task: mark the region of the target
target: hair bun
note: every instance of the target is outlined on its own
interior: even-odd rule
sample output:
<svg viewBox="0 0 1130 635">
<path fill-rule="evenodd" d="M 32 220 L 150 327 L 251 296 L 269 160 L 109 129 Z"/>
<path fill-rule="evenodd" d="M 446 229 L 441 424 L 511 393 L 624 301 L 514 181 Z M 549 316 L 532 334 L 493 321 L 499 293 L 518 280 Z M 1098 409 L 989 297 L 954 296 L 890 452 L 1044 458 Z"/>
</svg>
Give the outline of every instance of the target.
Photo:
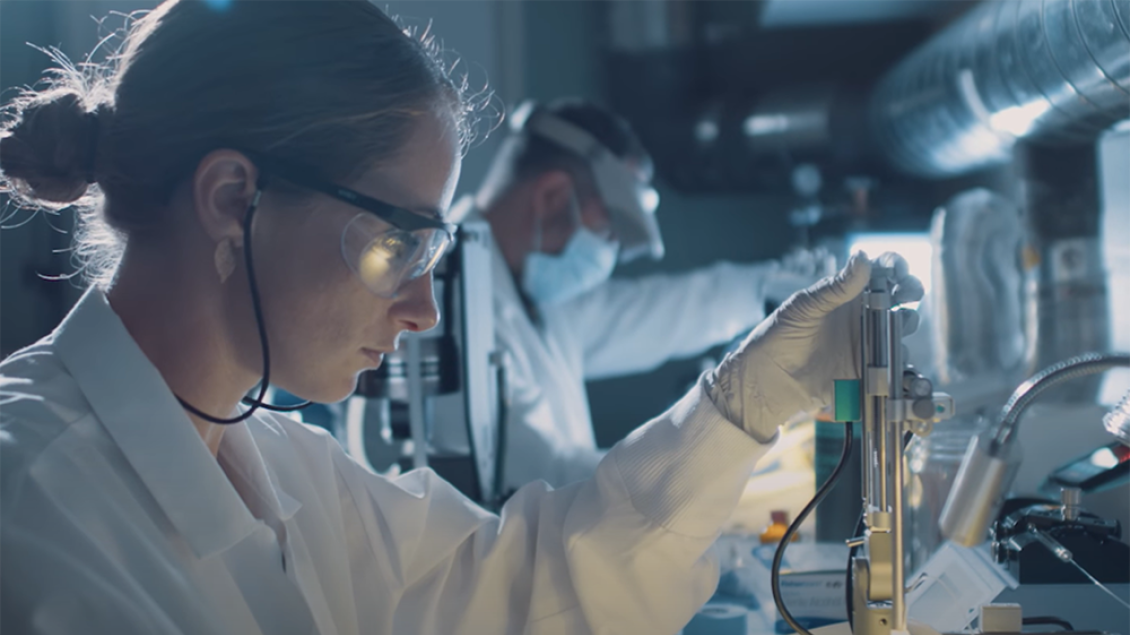
<svg viewBox="0 0 1130 635">
<path fill-rule="evenodd" d="M 87 112 L 82 96 L 74 91 L 60 90 L 40 94 L 16 107 L 16 118 L 5 126 L 5 134 L 0 140 L 0 169 L 12 188 L 20 195 L 34 202 L 69 203 L 80 199 L 94 180 L 94 162 L 98 130 L 98 112 Z"/>
</svg>

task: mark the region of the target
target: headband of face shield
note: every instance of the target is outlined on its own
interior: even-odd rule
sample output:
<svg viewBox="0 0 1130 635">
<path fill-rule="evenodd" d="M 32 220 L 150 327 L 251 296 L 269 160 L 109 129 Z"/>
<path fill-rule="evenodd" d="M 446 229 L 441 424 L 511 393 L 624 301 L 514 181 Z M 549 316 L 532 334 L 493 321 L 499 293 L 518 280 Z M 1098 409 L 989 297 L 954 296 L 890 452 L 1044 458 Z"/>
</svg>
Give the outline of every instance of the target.
<svg viewBox="0 0 1130 635">
<path fill-rule="evenodd" d="M 549 113 L 533 112 L 534 102 L 527 102 L 516 110 L 512 117 L 513 126 L 527 134 L 536 136 L 578 155 L 588 164 L 594 177 L 601 200 L 607 209 L 620 246 L 620 261 L 628 261 L 644 255 L 656 259 L 662 258 L 665 250 L 655 213 L 659 200 L 659 195 L 640 174 L 581 127 Z"/>
</svg>

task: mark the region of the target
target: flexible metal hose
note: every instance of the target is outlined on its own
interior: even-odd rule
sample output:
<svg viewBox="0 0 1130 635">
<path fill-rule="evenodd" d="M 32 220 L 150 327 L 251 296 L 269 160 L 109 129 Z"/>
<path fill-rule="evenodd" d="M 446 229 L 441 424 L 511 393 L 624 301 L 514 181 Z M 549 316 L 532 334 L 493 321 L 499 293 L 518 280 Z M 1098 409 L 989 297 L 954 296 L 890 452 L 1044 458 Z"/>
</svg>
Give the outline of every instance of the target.
<svg viewBox="0 0 1130 635">
<path fill-rule="evenodd" d="M 1055 364 L 1041 371 L 1023 383 L 1016 389 L 1003 409 L 990 453 L 1008 446 L 1017 431 L 1019 419 L 1036 398 L 1047 390 L 1063 382 L 1077 378 L 1100 373 L 1115 367 L 1130 367 L 1130 354 L 1120 353 L 1086 353 Z"/>
</svg>

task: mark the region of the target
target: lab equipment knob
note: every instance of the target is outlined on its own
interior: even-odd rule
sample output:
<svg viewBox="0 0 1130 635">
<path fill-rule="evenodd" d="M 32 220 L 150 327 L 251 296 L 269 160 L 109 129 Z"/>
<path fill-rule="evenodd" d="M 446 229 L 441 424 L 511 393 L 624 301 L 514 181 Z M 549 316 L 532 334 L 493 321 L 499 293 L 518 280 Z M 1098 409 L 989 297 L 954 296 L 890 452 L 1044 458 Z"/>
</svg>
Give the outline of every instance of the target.
<svg viewBox="0 0 1130 635">
<path fill-rule="evenodd" d="M 928 397 L 926 398 L 916 399 L 912 405 L 912 411 L 917 418 L 925 420 L 929 420 L 933 418 L 935 414 L 935 406 L 933 400 Z"/>
<path fill-rule="evenodd" d="M 823 176 L 818 166 L 810 163 L 803 163 L 795 167 L 791 175 L 791 182 L 795 192 L 802 197 L 808 198 L 815 197 L 821 189 L 823 184 Z"/>
<path fill-rule="evenodd" d="M 1079 488 L 1063 488 L 1061 491 L 1061 499 L 1063 516 L 1065 520 L 1076 520 L 1079 516 L 1081 508 L 1082 490 Z"/>
<path fill-rule="evenodd" d="M 918 399 L 931 396 L 933 392 L 933 386 L 931 381 L 925 377 L 913 371 L 906 371 L 903 376 L 903 388 L 911 398 Z"/>
</svg>

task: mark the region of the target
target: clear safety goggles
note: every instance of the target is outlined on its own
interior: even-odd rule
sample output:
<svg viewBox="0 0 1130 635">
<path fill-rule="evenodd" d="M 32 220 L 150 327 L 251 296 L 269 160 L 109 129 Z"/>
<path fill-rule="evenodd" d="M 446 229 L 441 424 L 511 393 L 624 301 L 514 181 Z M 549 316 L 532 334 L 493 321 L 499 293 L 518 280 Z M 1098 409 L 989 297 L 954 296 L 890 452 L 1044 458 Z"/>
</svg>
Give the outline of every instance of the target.
<svg viewBox="0 0 1130 635">
<path fill-rule="evenodd" d="M 343 229 L 341 240 L 341 254 L 346 263 L 368 289 L 379 297 L 393 298 L 402 286 L 410 281 L 429 274 L 454 243 L 455 225 L 395 206 L 344 187 L 311 176 L 309 172 L 261 155 L 248 153 L 259 168 L 268 174 L 347 203 L 364 211 L 353 218 Z"/>
<path fill-rule="evenodd" d="M 343 230 L 341 244 L 342 255 L 348 265 L 371 292 L 383 297 L 393 297 L 405 283 L 430 273 L 453 242 L 454 226 L 447 226 L 439 228 L 424 228 L 411 231 L 389 227 L 388 223 L 373 214 L 363 213 L 355 216 Z"/>
</svg>

